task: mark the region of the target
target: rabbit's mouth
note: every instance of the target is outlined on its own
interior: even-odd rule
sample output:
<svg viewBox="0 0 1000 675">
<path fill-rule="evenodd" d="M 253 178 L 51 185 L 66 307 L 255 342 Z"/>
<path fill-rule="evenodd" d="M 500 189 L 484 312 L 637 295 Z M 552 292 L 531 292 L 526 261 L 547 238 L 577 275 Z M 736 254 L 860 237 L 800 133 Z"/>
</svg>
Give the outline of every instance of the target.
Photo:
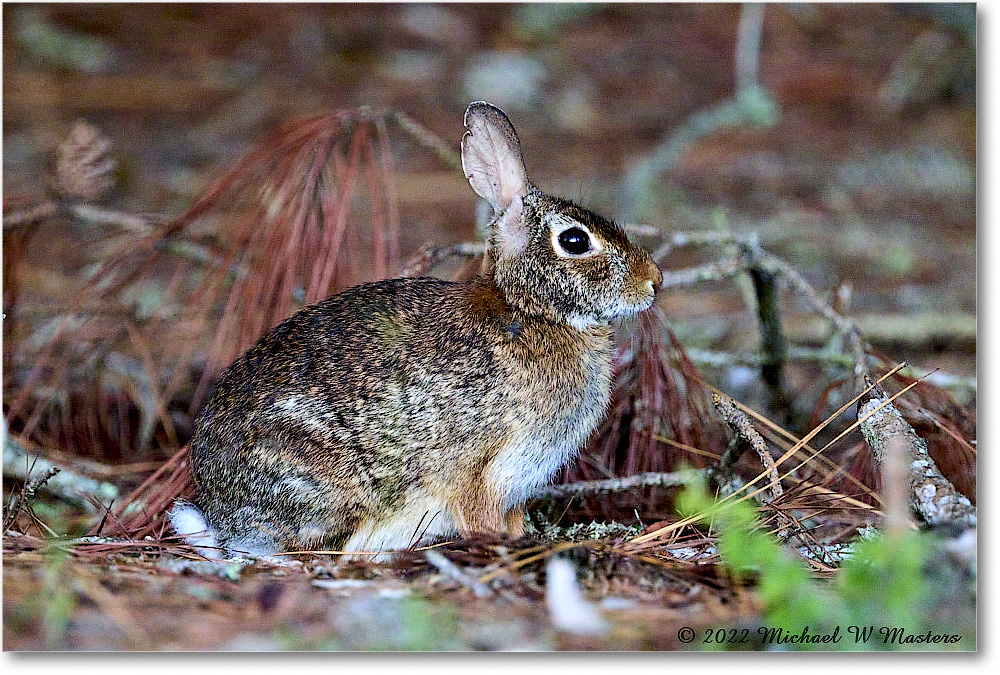
<svg viewBox="0 0 1000 675">
<path fill-rule="evenodd" d="M 640 284 L 638 289 L 639 293 L 639 297 L 631 303 L 634 313 L 637 314 L 651 307 L 655 300 L 657 287 L 653 280 L 647 279 Z"/>
<path fill-rule="evenodd" d="M 602 308 L 597 308 L 593 311 L 585 314 L 573 313 L 567 316 L 567 323 L 579 330 L 585 330 L 596 325 L 607 325 L 616 321 L 633 317 L 648 309 L 652 305 L 655 298 L 652 293 L 641 297 L 637 300 L 622 298 Z"/>
<path fill-rule="evenodd" d="M 610 307 L 607 315 L 609 319 L 626 318 L 638 315 L 651 307 L 655 299 L 655 294 L 653 290 L 649 290 L 649 292 L 640 296 L 635 300 L 624 298 Z M 651 282 L 649 282 L 650 288 L 652 288 Z"/>
<path fill-rule="evenodd" d="M 631 314 L 634 315 L 638 314 L 650 308 L 654 302 L 655 297 L 652 293 L 632 305 L 632 309 Z"/>
</svg>

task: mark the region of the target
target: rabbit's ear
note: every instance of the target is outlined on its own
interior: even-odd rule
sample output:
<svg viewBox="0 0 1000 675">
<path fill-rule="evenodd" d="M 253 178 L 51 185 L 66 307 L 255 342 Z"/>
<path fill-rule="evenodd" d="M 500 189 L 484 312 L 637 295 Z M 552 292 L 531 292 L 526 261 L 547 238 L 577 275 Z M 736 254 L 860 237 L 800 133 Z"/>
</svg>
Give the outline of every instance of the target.
<svg viewBox="0 0 1000 675">
<path fill-rule="evenodd" d="M 505 114 L 498 108 L 486 102 L 478 101 L 470 104 L 466 112 L 464 123 L 467 128 L 462 140 L 462 160 L 463 170 L 476 193 L 491 203 L 496 214 L 505 211 L 513 202 L 516 197 L 523 197 L 527 194 L 528 188 L 520 145 L 516 132 Z"/>
</svg>

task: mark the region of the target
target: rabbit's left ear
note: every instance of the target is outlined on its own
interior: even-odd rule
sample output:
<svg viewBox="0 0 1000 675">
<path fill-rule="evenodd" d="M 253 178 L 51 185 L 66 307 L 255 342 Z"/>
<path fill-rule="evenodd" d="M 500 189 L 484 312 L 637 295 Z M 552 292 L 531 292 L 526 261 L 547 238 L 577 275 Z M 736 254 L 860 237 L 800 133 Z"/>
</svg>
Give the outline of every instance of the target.
<svg viewBox="0 0 1000 675">
<path fill-rule="evenodd" d="M 505 114 L 498 108 L 486 102 L 478 101 L 470 104 L 466 112 L 464 123 L 467 128 L 462 140 L 462 160 L 463 170 L 476 193 L 491 203 L 495 213 L 501 213 L 513 205 L 518 206 L 521 200 L 527 193 L 528 187 L 520 145 L 516 132 Z"/>
</svg>

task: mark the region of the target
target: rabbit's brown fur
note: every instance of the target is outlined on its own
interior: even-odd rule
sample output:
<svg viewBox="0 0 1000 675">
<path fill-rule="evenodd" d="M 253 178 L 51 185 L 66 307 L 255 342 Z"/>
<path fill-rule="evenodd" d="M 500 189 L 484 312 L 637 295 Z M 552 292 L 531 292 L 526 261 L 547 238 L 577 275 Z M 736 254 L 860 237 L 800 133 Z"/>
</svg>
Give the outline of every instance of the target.
<svg viewBox="0 0 1000 675">
<path fill-rule="evenodd" d="M 295 548 L 338 547 L 353 551 L 386 551 L 458 533 L 522 534 L 524 501 L 576 453 L 605 412 L 611 387 L 611 320 L 648 308 L 663 276 L 646 252 L 632 244 L 616 225 L 571 203 L 541 193 L 526 181 L 515 131 L 500 110 L 476 102 L 469 107 L 462 157 L 473 188 L 494 205 L 487 272 L 466 285 L 431 279 L 394 279 L 361 285 L 296 313 L 262 338 L 224 373 L 211 399 L 199 415 L 191 447 L 198 506 L 216 543 L 230 551 L 264 555 Z M 569 253 L 557 239 L 566 229 L 585 234 L 593 249 L 581 255 Z"/>
</svg>

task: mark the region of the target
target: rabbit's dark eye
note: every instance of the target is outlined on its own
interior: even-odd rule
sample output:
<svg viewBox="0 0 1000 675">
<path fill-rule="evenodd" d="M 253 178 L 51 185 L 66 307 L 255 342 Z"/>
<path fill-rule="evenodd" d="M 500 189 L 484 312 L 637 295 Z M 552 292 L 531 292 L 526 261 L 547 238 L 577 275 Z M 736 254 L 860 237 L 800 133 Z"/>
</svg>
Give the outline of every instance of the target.
<svg viewBox="0 0 1000 675">
<path fill-rule="evenodd" d="M 565 252 L 574 255 L 582 255 L 592 249 L 589 234 L 581 228 L 576 227 L 572 227 L 565 230 L 558 235 L 558 242 Z"/>
</svg>

